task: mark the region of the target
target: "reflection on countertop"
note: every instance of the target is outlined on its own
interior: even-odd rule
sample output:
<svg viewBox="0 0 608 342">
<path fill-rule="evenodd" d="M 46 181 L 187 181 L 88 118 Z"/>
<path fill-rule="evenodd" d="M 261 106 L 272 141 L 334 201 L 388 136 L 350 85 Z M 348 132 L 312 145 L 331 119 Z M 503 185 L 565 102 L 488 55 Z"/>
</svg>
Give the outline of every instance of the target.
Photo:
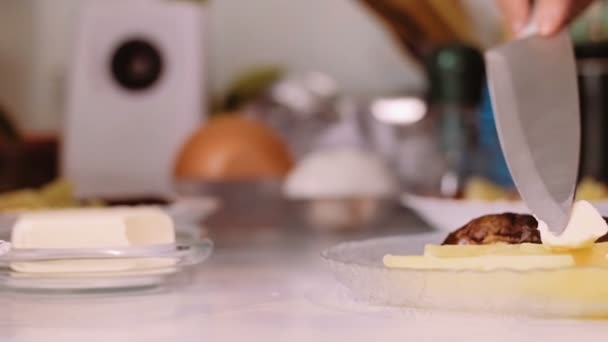
<svg viewBox="0 0 608 342">
<path fill-rule="evenodd" d="M 147 291 L 66 296 L 6 292 L 0 294 L 0 340 L 4 342 L 55 341 L 146 341 L 236 341 L 249 340 L 280 341 L 347 340 L 357 342 L 418 340 L 441 341 L 513 341 L 538 341 L 541 337 L 552 336 L 553 341 L 570 341 L 574 338 L 591 338 L 608 334 L 608 326 L 600 321 L 538 320 L 417 311 L 400 308 L 375 307 L 353 300 L 345 289 L 335 281 L 325 268 L 319 254 L 324 249 L 342 241 L 381 236 L 424 233 L 431 231 L 408 211 L 403 211 L 379 229 L 349 234 L 329 235 L 295 227 L 250 231 L 235 228 L 208 227 L 218 246 L 210 261 L 196 267 L 192 273 L 167 287 Z"/>
</svg>

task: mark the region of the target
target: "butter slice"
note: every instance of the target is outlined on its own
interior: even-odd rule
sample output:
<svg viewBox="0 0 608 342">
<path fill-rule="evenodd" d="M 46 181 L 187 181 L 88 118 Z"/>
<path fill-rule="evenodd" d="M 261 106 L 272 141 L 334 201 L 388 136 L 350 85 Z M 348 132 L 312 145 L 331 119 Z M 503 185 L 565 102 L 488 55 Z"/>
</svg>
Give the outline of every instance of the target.
<svg viewBox="0 0 608 342">
<path fill-rule="evenodd" d="M 114 208 L 74 209 L 22 214 L 14 225 L 12 233 L 12 248 L 17 249 L 57 249 L 112 248 L 139 247 L 149 245 L 174 243 L 175 239 L 175 233 L 173 223 L 170 217 L 158 208 L 145 207 L 141 208 Z M 79 272 L 124 271 L 134 269 L 162 267 L 172 263 L 170 259 L 144 259 L 99 260 L 64 260 L 37 262 L 23 262 L 11 264 L 12 269 L 19 272 L 36 273 L 68 273 Z"/>
<path fill-rule="evenodd" d="M 570 219 L 565 229 L 561 235 L 557 236 L 552 233 L 545 222 L 539 220 L 538 229 L 540 233 L 542 244 L 551 249 L 564 250 L 588 248 L 593 246 L 596 240 L 608 233 L 608 225 L 600 214 L 592 204 L 586 201 L 577 201 L 573 206 Z"/>
</svg>

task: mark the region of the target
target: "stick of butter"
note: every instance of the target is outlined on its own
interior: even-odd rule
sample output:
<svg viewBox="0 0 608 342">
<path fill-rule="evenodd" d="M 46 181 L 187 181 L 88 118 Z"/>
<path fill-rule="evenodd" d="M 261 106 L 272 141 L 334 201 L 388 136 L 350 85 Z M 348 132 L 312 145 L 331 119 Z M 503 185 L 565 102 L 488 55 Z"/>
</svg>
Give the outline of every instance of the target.
<svg viewBox="0 0 608 342">
<path fill-rule="evenodd" d="M 148 207 L 136 208 L 107 208 L 59 210 L 24 214 L 19 217 L 12 230 L 12 247 L 16 249 L 24 248 L 29 249 L 63 249 L 139 247 L 149 245 L 174 243 L 175 239 L 175 233 L 173 223 L 170 217 L 160 209 Z M 162 267 L 171 264 L 172 260 L 147 259 L 97 260 L 66 260 L 12 263 L 11 267 L 14 271 L 32 273 L 63 273 L 84 272 L 123 271 L 132 269 Z"/>
</svg>

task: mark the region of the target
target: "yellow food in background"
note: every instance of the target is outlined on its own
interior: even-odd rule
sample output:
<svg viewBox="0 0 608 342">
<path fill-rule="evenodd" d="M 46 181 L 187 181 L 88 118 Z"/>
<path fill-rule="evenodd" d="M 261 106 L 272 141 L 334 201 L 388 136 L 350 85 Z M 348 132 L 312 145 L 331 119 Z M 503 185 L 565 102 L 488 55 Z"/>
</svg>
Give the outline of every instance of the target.
<svg viewBox="0 0 608 342">
<path fill-rule="evenodd" d="M 46 185 L 39 190 L 27 189 L 0 194 L 0 212 L 8 212 L 51 209 L 69 208 L 87 206 L 103 206 L 103 203 L 99 201 L 91 201 L 84 203 L 75 198 L 73 186 L 68 180 L 60 179 Z"/>
<path fill-rule="evenodd" d="M 463 194 L 465 199 L 472 200 L 497 201 L 498 200 L 512 200 L 517 196 L 511 191 L 509 191 L 502 187 L 484 179 L 480 178 L 473 178 L 467 182 Z"/>
<path fill-rule="evenodd" d="M 577 200 L 597 201 L 598 200 L 608 199 L 608 188 L 602 183 L 591 178 L 586 178 L 580 182 L 577 188 L 576 197 Z"/>
<path fill-rule="evenodd" d="M 39 194 L 40 198 L 48 205 L 54 207 L 69 207 L 74 206 L 77 204 L 76 200 L 74 196 L 74 192 L 73 185 L 69 182 L 65 180 L 58 180 L 48 184 L 40 189 Z"/>
<path fill-rule="evenodd" d="M 36 191 L 30 190 L 21 190 L 0 195 L 0 211 L 10 211 L 28 209 L 41 209 L 46 207 L 47 205 L 43 198 Z"/>
<path fill-rule="evenodd" d="M 469 200 L 493 201 L 506 200 L 515 200 L 519 199 L 516 192 L 502 187 L 482 178 L 473 178 L 466 183 L 463 192 L 463 198 Z M 592 178 L 584 178 L 578 185 L 576 195 L 577 200 L 597 201 L 602 200 L 608 200 L 608 186 Z"/>
</svg>

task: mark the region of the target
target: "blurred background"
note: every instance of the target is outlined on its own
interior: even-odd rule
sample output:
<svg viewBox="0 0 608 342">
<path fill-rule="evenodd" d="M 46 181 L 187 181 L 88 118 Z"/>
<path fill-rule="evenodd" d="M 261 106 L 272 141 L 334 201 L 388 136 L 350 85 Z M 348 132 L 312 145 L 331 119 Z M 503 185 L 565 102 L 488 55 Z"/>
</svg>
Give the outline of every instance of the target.
<svg viewBox="0 0 608 342">
<path fill-rule="evenodd" d="M 123 203 L 163 203 L 186 197 L 204 197 L 216 200 L 220 209 L 211 219 L 209 225 L 279 225 L 301 217 L 300 225 L 331 231 L 368 228 L 396 213 L 403 193 L 454 199 L 517 199 L 497 139 L 485 80 L 483 50 L 509 39 L 494 1 L 392 0 L 247 0 L 172 1 L 150 0 L 7 0 L 0 2 L 0 191 L 0 207 L 3 211 Z M 608 30 L 608 6 L 600 0 L 570 27 L 578 58 L 584 134 L 581 180 L 591 184 L 592 196 L 605 197 L 604 182 L 608 181 L 608 158 L 605 139 L 608 46 L 604 43 Z"/>
<path fill-rule="evenodd" d="M 313 0 L 304 4 L 294 1 L 264 0 L 245 3 L 234 0 L 203 1 L 206 31 L 201 38 L 207 40 L 210 92 L 221 93 L 242 72 L 260 65 L 275 65 L 293 71 L 321 70 L 331 75 L 346 92 L 364 95 L 397 92 L 407 89 L 422 89 L 426 79 L 413 57 L 406 54 L 386 26 L 391 24 L 367 9 L 364 2 L 343 0 L 330 2 Z M 4 1 L 2 5 L 2 29 L 1 36 L 3 80 L 2 85 L 3 101 L 20 113 L 17 120 L 29 129 L 40 131 L 61 131 L 61 89 L 65 87 L 65 78 L 77 29 L 78 14 L 88 1 L 60 0 L 50 3 L 38 0 L 21 1 Z M 491 2 L 477 0 L 463 1 L 477 13 L 475 23 L 482 27 L 479 39 L 487 45 L 495 44 L 500 35 L 496 29 L 498 13 Z"/>
</svg>

